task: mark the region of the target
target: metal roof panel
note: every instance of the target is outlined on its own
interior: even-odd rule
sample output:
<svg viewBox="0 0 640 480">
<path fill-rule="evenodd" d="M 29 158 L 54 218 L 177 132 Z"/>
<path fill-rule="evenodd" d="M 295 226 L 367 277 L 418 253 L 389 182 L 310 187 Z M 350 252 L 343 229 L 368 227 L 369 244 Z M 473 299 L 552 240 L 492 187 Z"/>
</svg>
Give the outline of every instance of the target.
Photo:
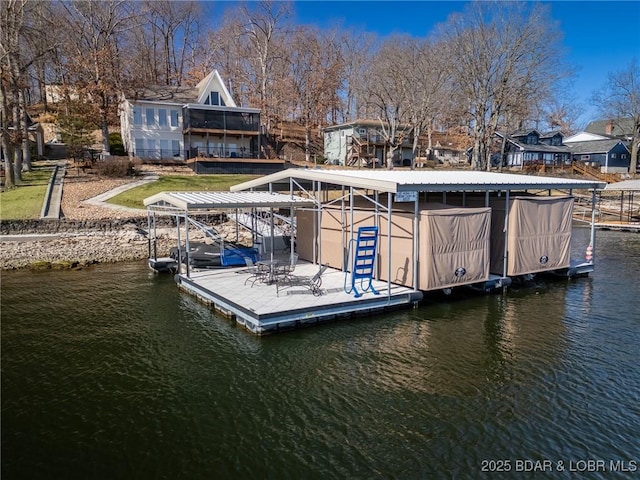
<svg viewBox="0 0 640 480">
<path fill-rule="evenodd" d="M 584 189 L 603 188 L 607 183 L 594 180 L 582 180 L 521 174 L 460 170 L 449 171 L 391 170 L 370 170 L 288 169 L 231 187 L 231 191 L 240 191 L 255 188 L 265 188 L 269 183 L 278 184 L 288 183 L 288 178 L 309 180 L 341 185 L 372 189 L 384 192 L 413 191 L 479 191 L 537 189 Z"/>
<path fill-rule="evenodd" d="M 143 201 L 145 206 L 158 205 L 164 205 L 176 207 L 185 210 L 196 210 L 215 209 L 272 207 L 276 208 L 309 205 L 314 205 L 314 200 L 301 197 L 276 193 L 252 191 L 248 192 L 206 192 L 162 192 L 147 198 Z"/>
</svg>

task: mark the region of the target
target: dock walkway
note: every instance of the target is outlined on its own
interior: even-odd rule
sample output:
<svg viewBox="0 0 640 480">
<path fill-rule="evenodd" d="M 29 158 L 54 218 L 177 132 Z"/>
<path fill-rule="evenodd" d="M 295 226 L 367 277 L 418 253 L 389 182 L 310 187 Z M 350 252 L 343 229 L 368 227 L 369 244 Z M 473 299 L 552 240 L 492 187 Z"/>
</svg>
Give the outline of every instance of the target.
<svg viewBox="0 0 640 480">
<path fill-rule="evenodd" d="M 391 284 L 391 291 L 389 296 L 388 283 L 374 280 L 373 285 L 379 295 L 369 292 L 358 298 L 344 292 L 344 273 L 335 269 L 328 268 L 322 276 L 321 295 L 315 296 L 307 286 L 297 283 L 276 285 L 256 282 L 252 286 L 251 281 L 245 283 L 250 274 L 243 268 L 219 269 L 192 271 L 189 277 L 178 275 L 177 280 L 180 287 L 200 300 L 213 307 L 218 314 L 233 319 L 253 333 L 259 335 L 336 319 L 368 314 L 385 310 L 416 305 L 422 298 L 422 293 L 407 287 Z M 302 277 L 311 277 L 318 272 L 318 265 L 301 261 L 296 267 L 295 274 Z"/>
</svg>

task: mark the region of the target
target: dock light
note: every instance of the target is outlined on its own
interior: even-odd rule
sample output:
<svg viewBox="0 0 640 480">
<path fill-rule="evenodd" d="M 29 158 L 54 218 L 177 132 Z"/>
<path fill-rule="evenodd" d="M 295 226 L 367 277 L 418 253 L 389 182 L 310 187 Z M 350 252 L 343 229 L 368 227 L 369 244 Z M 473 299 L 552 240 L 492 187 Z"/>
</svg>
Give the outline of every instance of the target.
<svg viewBox="0 0 640 480">
<path fill-rule="evenodd" d="M 585 257 L 588 262 L 592 261 L 593 255 L 593 248 L 591 244 L 590 243 L 586 250 L 586 254 Z"/>
</svg>

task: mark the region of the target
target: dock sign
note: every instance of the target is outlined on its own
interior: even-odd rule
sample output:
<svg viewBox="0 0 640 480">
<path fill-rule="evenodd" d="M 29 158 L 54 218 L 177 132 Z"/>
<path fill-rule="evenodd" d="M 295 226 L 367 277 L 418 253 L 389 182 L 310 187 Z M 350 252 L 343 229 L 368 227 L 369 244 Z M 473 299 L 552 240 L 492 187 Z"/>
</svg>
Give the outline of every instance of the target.
<svg viewBox="0 0 640 480">
<path fill-rule="evenodd" d="M 417 191 L 400 191 L 395 194 L 395 201 L 398 202 L 415 202 L 417 199 Z"/>
</svg>

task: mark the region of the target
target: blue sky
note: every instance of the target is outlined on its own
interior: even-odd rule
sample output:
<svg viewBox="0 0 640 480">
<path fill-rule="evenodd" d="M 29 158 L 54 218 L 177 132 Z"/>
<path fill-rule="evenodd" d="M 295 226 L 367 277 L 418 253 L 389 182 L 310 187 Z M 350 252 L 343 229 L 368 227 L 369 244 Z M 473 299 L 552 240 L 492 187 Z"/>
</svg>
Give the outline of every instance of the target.
<svg viewBox="0 0 640 480">
<path fill-rule="evenodd" d="M 560 22 L 560 28 L 564 34 L 564 44 L 567 50 L 567 60 L 578 69 L 572 94 L 583 107 L 583 113 L 579 120 L 581 128 L 597 116 L 589 101 L 592 92 L 606 83 L 608 73 L 626 68 L 635 56 L 640 62 L 640 1 L 562 1 L 542 2 L 550 5 L 553 19 Z M 354 1 L 320 1 L 305 0 L 294 2 L 296 24 L 314 24 L 322 28 L 338 25 L 358 31 L 374 32 L 383 37 L 393 33 L 405 33 L 419 37 L 428 35 L 436 24 L 446 21 L 450 13 L 462 11 L 467 2 L 451 1 L 384 1 L 380 0 Z"/>
</svg>

